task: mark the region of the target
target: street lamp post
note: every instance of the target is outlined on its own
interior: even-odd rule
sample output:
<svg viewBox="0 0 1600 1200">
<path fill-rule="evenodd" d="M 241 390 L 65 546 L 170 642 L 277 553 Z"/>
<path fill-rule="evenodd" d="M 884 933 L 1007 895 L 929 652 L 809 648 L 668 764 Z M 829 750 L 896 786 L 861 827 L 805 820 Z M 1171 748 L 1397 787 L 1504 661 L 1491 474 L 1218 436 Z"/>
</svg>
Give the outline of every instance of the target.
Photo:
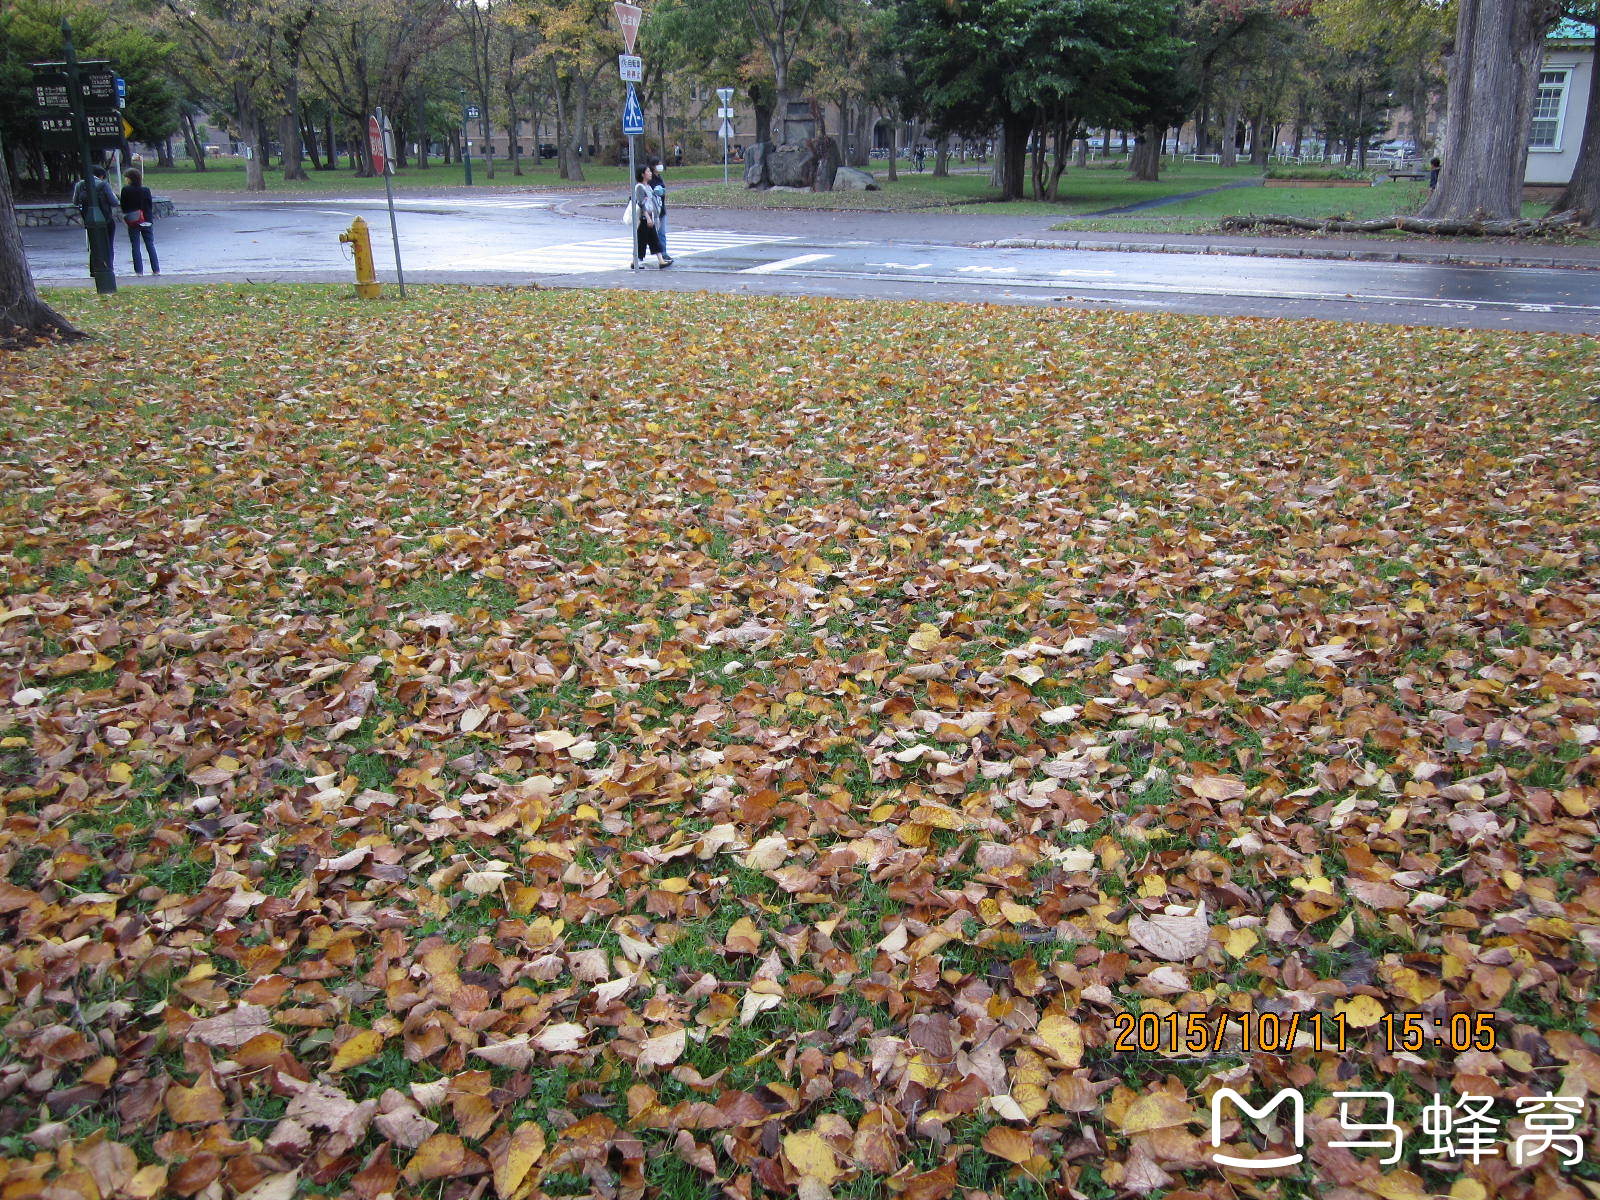
<svg viewBox="0 0 1600 1200">
<path fill-rule="evenodd" d="M 470 121 L 476 113 L 475 106 L 467 105 L 464 87 L 460 93 L 462 117 L 461 135 L 465 173 L 465 186 L 472 186 L 473 182 L 470 131 Z"/>
</svg>

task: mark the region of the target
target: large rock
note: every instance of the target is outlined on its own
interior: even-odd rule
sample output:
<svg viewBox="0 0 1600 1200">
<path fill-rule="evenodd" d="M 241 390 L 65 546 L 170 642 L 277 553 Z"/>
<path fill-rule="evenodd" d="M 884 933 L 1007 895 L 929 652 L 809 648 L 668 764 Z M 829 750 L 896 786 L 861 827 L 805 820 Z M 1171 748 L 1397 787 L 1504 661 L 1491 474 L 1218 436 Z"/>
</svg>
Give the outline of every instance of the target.
<svg viewBox="0 0 1600 1200">
<path fill-rule="evenodd" d="M 761 188 L 769 186 L 772 182 L 769 172 L 768 162 L 772 146 L 770 142 L 756 142 L 744 148 L 744 182 L 748 188 Z"/>
<path fill-rule="evenodd" d="M 803 144 L 792 144 L 786 143 L 773 148 L 767 158 L 768 176 L 772 185 L 811 189 L 816 173 L 816 161 L 810 149 Z"/>
<path fill-rule="evenodd" d="M 824 192 L 833 190 L 841 159 L 837 143 L 831 137 L 823 136 L 807 141 L 816 164 L 812 186 L 816 191 Z"/>
<path fill-rule="evenodd" d="M 852 167 L 842 166 L 837 169 L 832 190 L 859 190 L 863 191 L 880 190 L 874 178 L 868 171 Z"/>
</svg>

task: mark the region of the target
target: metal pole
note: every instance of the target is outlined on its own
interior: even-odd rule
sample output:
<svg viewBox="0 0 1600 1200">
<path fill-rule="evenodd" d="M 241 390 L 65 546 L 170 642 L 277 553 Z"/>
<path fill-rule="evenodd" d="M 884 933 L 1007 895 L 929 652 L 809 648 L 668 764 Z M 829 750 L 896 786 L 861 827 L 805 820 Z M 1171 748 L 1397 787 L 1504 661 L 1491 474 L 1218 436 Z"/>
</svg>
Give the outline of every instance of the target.
<svg viewBox="0 0 1600 1200">
<path fill-rule="evenodd" d="M 462 118 L 461 123 L 461 138 L 465 171 L 465 185 L 471 187 L 473 183 L 470 142 L 470 132 L 468 122 L 465 88 L 460 92 Z"/>
<path fill-rule="evenodd" d="M 399 294 L 402 299 L 406 298 L 406 293 L 396 221 L 392 188 L 392 179 L 394 167 L 389 144 L 391 140 L 388 124 L 382 108 L 378 107 L 375 111 L 380 133 L 380 142 L 384 150 L 384 176 Z"/>
<path fill-rule="evenodd" d="M 630 268 L 637 268 L 641 261 L 638 252 L 638 225 L 642 217 L 642 213 L 635 204 L 635 218 L 631 228 L 630 253 Z M 629 162 L 628 176 L 629 202 L 633 202 L 637 177 L 635 161 L 635 135 L 628 134 Z"/>
<path fill-rule="evenodd" d="M 79 144 L 86 204 L 84 217 L 90 258 L 90 268 L 99 294 L 116 294 L 117 286 L 111 256 L 111 234 L 100 206 L 94 177 L 86 114 L 81 90 L 77 59 L 72 40 L 69 20 L 63 16 L 61 23 L 69 97 Z"/>
<path fill-rule="evenodd" d="M 726 186 L 729 182 L 729 140 L 725 132 L 722 139 L 723 143 L 724 159 L 724 183 Z M 724 130 L 726 127 L 726 119 L 724 119 L 723 124 Z"/>
</svg>

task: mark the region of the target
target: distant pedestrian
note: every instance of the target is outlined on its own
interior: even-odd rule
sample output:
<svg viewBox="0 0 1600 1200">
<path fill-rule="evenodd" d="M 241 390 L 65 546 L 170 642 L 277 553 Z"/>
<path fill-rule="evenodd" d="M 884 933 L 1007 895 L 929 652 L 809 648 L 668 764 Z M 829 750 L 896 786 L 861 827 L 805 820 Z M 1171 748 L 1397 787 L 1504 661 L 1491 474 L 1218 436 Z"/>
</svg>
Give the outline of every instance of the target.
<svg viewBox="0 0 1600 1200">
<path fill-rule="evenodd" d="M 681 144 L 676 144 L 674 148 L 674 165 L 680 168 L 683 164 L 683 148 Z"/>
<path fill-rule="evenodd" d="M 1430 162 L 1429 177 L 1429 187 L 1431 191 L 1436 188 L 1442 166 L 1440 157 L 1433 157 Z"/>
<path fill-rule="evenodd" d="M 117 203 L 117 198 L 107 181 L 107 173 L 105 167 L 97 166 L 92 168 L 92 193 L 82 178 L 75 184 L 71 200 L 79 211 L 87 228 L 89 224 L 91 202 L 97 205 L 106 232 L 106 270 L 114 267 L 114 247 L 115 243 L 113 213 Z M 95 247 L 91 242 L 90 251 L 90 274 L 97 274 Z"/>
<path fill-rule="evenodd" d="M 673 261 L 666 253 L 660 242 L 657 230 L 659 212 L 655 195 L 650 181 L 652 173 L 648 166 L 641 166 L 637 169 L 633 195 L 633 204 L 635 211 L 635 266 L 641 264 L 647 253 L 656 254 L 660 268 L 670 267 Z"/>
<path fill-rule="evenodd" d="M 154 199 L 151 190 L 142 184 L 142 171 L 133 168 L 126 173 L 126 183 L 120 194 L 120 206 L 128 232 L 135 274 L 143 275 L 141 243 L 148 254 L 152 275 L 159 275 L 160 271 L 153 235 Z"/>
<path fill-rule="evenodd" d="M 920 144 L 916 147 L 915 154 L 915 171 L 920 172 L 924 171 L 926 151 L 926 147 Z"/>
<path fill-rule="evenodd" d="M 657 203 L 657 222 L 656 227 L 657 237 L 663 253 L 667 253 L 667 216 L 666 189 L 662 164 L 658 159 L 650 163 L 651 173 L 649 181 Z"/>
</svg>

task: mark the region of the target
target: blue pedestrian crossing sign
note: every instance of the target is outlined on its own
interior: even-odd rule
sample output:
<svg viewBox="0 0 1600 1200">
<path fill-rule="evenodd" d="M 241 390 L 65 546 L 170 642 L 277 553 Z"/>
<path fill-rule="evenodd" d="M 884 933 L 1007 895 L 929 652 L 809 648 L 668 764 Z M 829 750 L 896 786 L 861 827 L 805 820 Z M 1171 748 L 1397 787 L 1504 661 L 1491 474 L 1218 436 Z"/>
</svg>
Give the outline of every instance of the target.
<svg viewBox="0 0 1600 1200">
<path fill-rule="evenodd" d="M 640 135 L 644 133 L 644 116 L 633 84 L 629 82 L 627 89 L 627 95 L 622 117 L 622 130 L 625 135 Z"/>
</svg>

